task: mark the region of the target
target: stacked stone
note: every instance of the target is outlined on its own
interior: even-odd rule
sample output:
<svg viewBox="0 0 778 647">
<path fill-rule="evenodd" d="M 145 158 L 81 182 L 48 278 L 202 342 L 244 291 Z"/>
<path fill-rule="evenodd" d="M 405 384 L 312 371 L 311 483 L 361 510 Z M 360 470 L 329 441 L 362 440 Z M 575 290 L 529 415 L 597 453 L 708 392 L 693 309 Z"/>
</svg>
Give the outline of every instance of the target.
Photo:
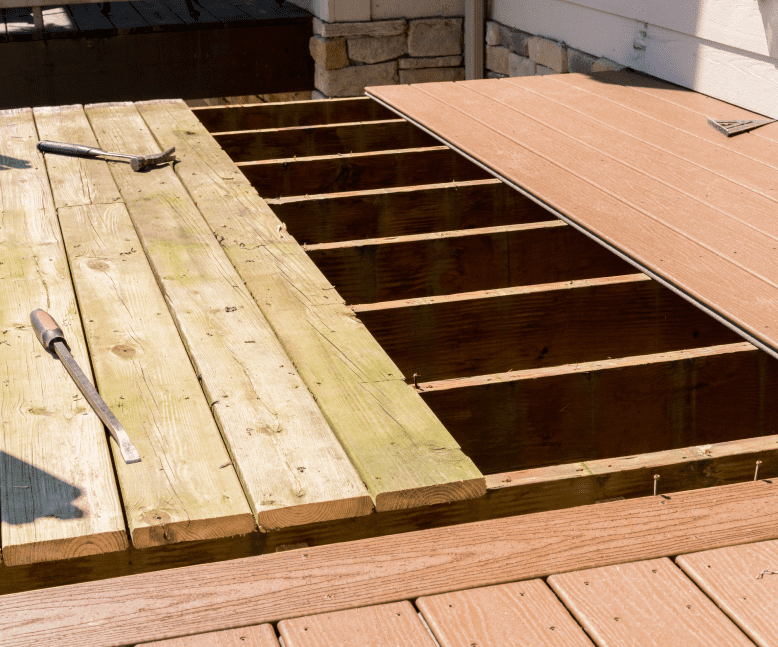
<svg viewBox="0 0 778 647">
<path fill-rule="evenodd" d="M 435 81 L 455 81 L 464 79 L 463 57 L 463 18 L 429 18 L 410 20 L 403 19 L 367 22 L 329 23 L 314 18 L 314 34 L 310 42 L 310 51 L 315 63 L 315 70 L 313 98 L 361 96 L 366 86 L 417 83 Z"/>
<path fill-rule="evenodd" d="M 571 72 L 586 73 L 609 70 L 618 70 L 624 67 L 606 58 L 600 58 L 567 46 L 564 42 L 531 34 L 491 21 L 487 21 L 486 32 L 486 49 L 485 64 L 488 78 L 498 78 L 554 74 Z"/>
</svg>

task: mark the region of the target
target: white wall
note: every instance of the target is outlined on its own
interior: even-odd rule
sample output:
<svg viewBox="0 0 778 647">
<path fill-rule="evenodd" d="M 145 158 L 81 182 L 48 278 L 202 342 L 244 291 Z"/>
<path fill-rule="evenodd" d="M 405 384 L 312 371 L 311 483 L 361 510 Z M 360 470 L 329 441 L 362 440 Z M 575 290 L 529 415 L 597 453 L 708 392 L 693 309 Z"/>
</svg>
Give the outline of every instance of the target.
<svg viewBox="0 0 778 647">
<path fill-rule="evenodd" d="M 465 0 L 288 0 L 307 10 L 324 21 L 331 22 L 340 22 L 378 20 L 400 18 L 415 18 L 437 16 L 463 16 Z M 61 0 L 49 0 L 53 3 Z"/>
<path fill-rule="evenodd" d="M 595 55 L 608 57 L 622 64 L 778 119 L 778 0 L 576 0 L 572 3 L 561 0 L 492 0 L 491 19 L 525 31 L 565 41 L 570 46 Z"/>
<path fill-rule="evenodd" d="M 367 21 L 371 19 L 371 0 L 288 0 L 292 3 L 309 11 L 314 15 L 327 22 L 336 22 Z"/>
</svg>

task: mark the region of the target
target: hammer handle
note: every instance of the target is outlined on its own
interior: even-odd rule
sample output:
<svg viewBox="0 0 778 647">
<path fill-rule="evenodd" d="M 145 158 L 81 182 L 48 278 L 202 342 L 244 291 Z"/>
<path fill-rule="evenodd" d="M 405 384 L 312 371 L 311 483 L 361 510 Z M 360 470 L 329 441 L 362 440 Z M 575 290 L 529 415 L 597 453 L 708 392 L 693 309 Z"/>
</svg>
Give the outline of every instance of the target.
<svg viewBox="0 0 778 647">
<path fill-rule="evenodd" d="M 106 152 L 98 148 L 83 145 L 55 142 L 43 140 L 38 142 L 37 147 L 40 152 L 77 156 L 94 157 L 107 154 Z"/>
</svg>

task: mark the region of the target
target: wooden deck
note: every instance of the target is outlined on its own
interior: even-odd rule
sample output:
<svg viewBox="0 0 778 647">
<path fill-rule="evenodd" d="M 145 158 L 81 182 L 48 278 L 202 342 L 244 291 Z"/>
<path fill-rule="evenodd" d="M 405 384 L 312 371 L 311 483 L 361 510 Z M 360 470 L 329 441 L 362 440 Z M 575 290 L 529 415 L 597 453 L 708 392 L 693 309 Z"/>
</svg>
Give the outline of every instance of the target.
<svg viewBox="0 0 778 647">
<path fill-rule="evenodd" d="M 278 647 L 277 633 L 288 647 L 328 645 L 394 647 L 401 645 L 456 647 L 477 645 L 642 646 L 778 646 L 774 608 L 778 598 L 774 561 L 778 558 L 776 483 L 761 481 L 698 491 L 615 502 L 336 545 L 313 548 L 49 590 L 0 597 L 0 636 L 8 647 L 42 642 L 53 647 L 143 645 L 159 647 L 198 647 L 206 645 Z"/>
<path fill-rule="evenodd" d="M 186 0 L 144 0 L 95 4 L 73 4 L 43 8 L 43 33 L 36 33 L 30 8 L 0 9 L 0 54 L 4 63 L 0 71 L 0 109 L 109 101 L 173 98 L 195 99 L 214 97 L 313 90 L 313 63 L 307 47 L 312 33 L 312 16 L 289 2 L 280 5 L 274 0 L 203 0 L 193 2 L 191 13 Z M 280 58 L 286 65 L 277 65 Z"/>
</svg>

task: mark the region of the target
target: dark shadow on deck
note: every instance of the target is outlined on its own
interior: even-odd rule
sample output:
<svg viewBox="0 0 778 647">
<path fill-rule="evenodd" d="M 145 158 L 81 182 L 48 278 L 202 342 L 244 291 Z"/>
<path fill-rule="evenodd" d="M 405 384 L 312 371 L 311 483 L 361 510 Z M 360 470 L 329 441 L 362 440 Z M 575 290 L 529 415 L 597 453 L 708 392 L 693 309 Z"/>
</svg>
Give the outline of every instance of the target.
<svg viewBox="0 0 778 647">
<path fill-rule="evenodd" d="M 30 168 L 31 166 L 30 162 L 26 160 L 22 160 L 4 155 L 0 155 L 0 171 L 12 168 L 17 169 L 23 169 Z"/>
</svg>

